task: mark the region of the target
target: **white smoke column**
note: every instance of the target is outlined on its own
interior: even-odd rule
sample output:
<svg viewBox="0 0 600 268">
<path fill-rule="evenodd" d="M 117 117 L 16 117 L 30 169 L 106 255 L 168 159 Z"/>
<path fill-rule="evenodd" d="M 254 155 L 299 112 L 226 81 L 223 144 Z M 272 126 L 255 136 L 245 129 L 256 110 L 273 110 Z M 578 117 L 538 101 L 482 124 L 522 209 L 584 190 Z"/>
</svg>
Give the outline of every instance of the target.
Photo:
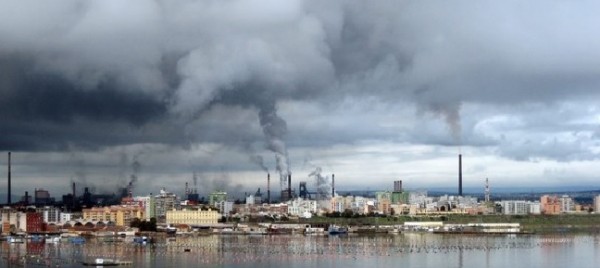
<svg viewBox="0 0 600 268">
<path fill-rule="evenodd" d="M 290 186 L 287 183 L 287 178 L 290 173 L 291 175 L 287 148 L 283 138 L 287 133 L 287 124 L 282 118 L 277 115 L 275 104 L 272 101 L 266 104 L 261 106 L 259 112 L 259 120 L 265 136 L 267 149 L 275 153 L 276 161 L 276 169 L 280 176 L 281 189 L 283 190 Z"/>
<path fill-rule="evenodd" d="M 308 176 L 314 178 L 317 192 L 317 199 L 318 203 L 321 208 L 329 208 L 330 201 L 331 197 L 331 183 L 329 177 L 325 177 L 321 174 L 322 168 L 317 166 L 314 171 L 311 172 Z"/>
<path fill-rule="evenodd" d="M 269 173 L 269 169 L 268 168 L 265 164 L 264 162 L 264 158 L 260 155 L 251 155 L 250 157 L 250 161 L 253 163 L 257 164 L 261 169 L 267 173 Z"/>
</svg>

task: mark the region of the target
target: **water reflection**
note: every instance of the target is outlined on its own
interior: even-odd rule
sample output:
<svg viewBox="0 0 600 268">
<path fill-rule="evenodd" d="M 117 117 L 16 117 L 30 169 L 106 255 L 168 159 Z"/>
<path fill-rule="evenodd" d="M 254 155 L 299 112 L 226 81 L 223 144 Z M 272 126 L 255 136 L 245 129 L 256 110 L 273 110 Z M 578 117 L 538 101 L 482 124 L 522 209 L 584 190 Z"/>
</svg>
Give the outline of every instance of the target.
<svg viewBox="0 0 600 268">
<path fill-rule="evenodd" d="M 417 233 L 409 233 L 397 235 L 369 236 L 313 236 L 291 235 L 255 236 L 215 235 L 195 237 L 181 237 L 157 240 L 155 244 L 139 245 L 130 241 L 118 242 L 108 242 L 101 240 L 90 240 L 82 245 L 76 245 L 66 242 L 55 244 L 39 243 L 9 244 L 4 241 L 1 245 L 1 254 L 0 267 L 6 267 L 8 263 L 34 263 L 40 265 L 68 267 L 78 267 L 84 259 L 102 257 L 133 261 L 135 266 L 154 267 L 216 266 L 233 267 L 278 267 L 282 266 L 293 267 L 320 266 L 333 267 L 395 266 L 400 265 L 434 267 L 523 267 L 540 266 L 555 267 L 576 261 L 580 267 L 586 267 L 586 260 L 590 267 L 594 266 L 600 252 L 600 239 L 594 235 L 502 236 L 444 235 Z"/>
</svg>

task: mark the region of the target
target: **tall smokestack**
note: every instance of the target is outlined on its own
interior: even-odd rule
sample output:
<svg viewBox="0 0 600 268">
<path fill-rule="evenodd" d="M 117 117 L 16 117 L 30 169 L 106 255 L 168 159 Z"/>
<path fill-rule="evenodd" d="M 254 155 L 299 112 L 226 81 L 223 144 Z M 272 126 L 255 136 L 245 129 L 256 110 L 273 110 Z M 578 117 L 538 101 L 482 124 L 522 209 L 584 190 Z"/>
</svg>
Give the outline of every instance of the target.
<svg viewBox="0 0 600 268">
<path fill-rule="evenodd" d="M 288 200 L 292 200 L 292 190 L 291 186 L 292 184 L 291 173 L 289 173 L 288 176 Z"/>
<path fill-rule="evenodd" d="M 270 197 L 270 173 L 268 173 L 267 180 L 267 203 L 271 204 L 269 203 L 271 203 L 270 200 L 271 202 Z"/>
<path fill-rule="evenodd" d="M 76 185 L 74 181 L 72 184 L 72 199 L 73 197 L 72 203 L 73 209 L 76 205 Z"/>
<path fill-rule="evenodd" d="M 332 174 L 332 197 L 335 197 L 335 174 Z"/>
<path fill-rule="evenodd" d="M 11 203 L 11 167 L 11 152 L 8 152 L 8 190 L 7 203 L 10 207 Z"/>
<path fill-rule="evenodd" d="M 458 195 L 461 196 L 463 195 L 462 184 L 462 156 L 460 153 L 458 156 L 459 164 L 458 165 L 459 170 L 458 177 Z"/>
</svg>

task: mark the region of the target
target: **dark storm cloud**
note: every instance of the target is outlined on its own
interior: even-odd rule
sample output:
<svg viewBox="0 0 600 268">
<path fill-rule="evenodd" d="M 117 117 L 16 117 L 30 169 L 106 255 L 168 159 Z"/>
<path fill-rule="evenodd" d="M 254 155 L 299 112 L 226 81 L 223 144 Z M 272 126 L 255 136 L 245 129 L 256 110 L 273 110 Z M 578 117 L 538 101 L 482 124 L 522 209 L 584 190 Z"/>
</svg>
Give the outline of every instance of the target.
<svg viewBox="0 0 600 268">
<path fill-rule="evenodd" d="M 1 136 L 0 149 L 52 150 L 72 145 L 93 148 L 109 145 L 143 143 L 186 144 L 190 142 L 215 141 L 226 144 L 239 144 L 263 140 L 267 149 L 281 155 L 288 139 L 296 145 L 325 145 L 364 139 L 391 140 L 429 144 L 486 146 L 504 143 L 472 130 L 482 116 L 463 114 L 464 107 L 469 104 L 503 108 L 530 103 L 559 103 L 599 97 L 596 89 L 600 84 L 600 55 L 593 48 L 600 46 L 600 31 L 597 27 L 597 4 L 593 2 L 516 1 L 444 2 L 378 1 L 251 1 L 73 1 L 46 3 L 27 1 L 3 1 L 0 5 L 1 116 L 9 134 Z M 354 131 L 351 115 L 340 114 L 326 122 L 289 133 L 280 130 L 296 121 L 312 121 L 299 111 L 291 117 L 282 116 L 284 102 L 310 102 L 323 107 L 344 101 L 345 97 L 359 99 L 376 98 L 374 105 L 393 104 L 414 107 L 421 119 L 446 122 L 447 128 L 431 127 L 429 123 L 412 120 L 412 125 L 393 128 L 367 120 Z M 329 123 L 335 125 L 323 135 L 322 129 Z M 434 132 L 420 135 L 414 129 Z"/>
</svg>

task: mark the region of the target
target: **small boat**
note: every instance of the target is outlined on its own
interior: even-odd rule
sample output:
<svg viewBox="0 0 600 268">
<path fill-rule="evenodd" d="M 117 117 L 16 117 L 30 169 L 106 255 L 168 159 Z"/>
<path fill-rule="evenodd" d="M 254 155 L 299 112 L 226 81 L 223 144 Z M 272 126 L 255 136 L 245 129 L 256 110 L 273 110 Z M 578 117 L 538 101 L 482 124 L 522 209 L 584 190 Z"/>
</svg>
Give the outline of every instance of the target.
<svg viewBox="0 0 600 268">
<path fill-rule="evenodd" d="M 346 227 L 342 227 L 335 225 L 330 225 L 328 229 L 328 233 L 331 235 L 342 234 L 347 234 L 348 232 L 348 228 Z"/>
<path fill-rule="evenodd" d="M 45 243 L 49 244 L 56 243 L 60 243 L 61 241 L 61 237 L 59 236 L 55 236 L 53 237 L 49 237 L 45 239 Z"/>
<path fill-rule="evenodd" d="M 102 258 L 96 258 L 94 259 L 89 261 L 85 261 L 81 263 L 85 266 L 111 266 L 128 265 L 132 265 L 132 261 L 122 261 L 114 259 Z"/>
<path fill-rule="evenodd" d="M 135 238 L 134 236 L 133 242 L 139 244 L 145 244 L 149 242 L 148 239 L 148 237 L 144 236 L 138 237 L 140 236 L 136 236 Z"/>
<path fill-rule="evenodd" d="M 324 228 L 318 227 L 311 227 L 307 226 L 304 230 L 304 234 L 306 235 L 323 234 L 324 234 L 325 230 Z"/>
<path fill-rule="evenodd" d="M 175 235 L 177 232 L 177 228 L 169 226 L 165 228 L 166 233 L 170 235 Z"/>
<path fill-rule="evenodd" d="M 6 240 L 10 243 L 23 243 L 26 241 L 21 237 L 15 236 L 11 236 Z"/>
<path fill-rule="evenodd" d="M 84 244 L 86 241 L 84 237 L 71 237 L 70 239 L 69 237 L 69 242 L 71 242 L 73 244 Z"/>
</svg>

